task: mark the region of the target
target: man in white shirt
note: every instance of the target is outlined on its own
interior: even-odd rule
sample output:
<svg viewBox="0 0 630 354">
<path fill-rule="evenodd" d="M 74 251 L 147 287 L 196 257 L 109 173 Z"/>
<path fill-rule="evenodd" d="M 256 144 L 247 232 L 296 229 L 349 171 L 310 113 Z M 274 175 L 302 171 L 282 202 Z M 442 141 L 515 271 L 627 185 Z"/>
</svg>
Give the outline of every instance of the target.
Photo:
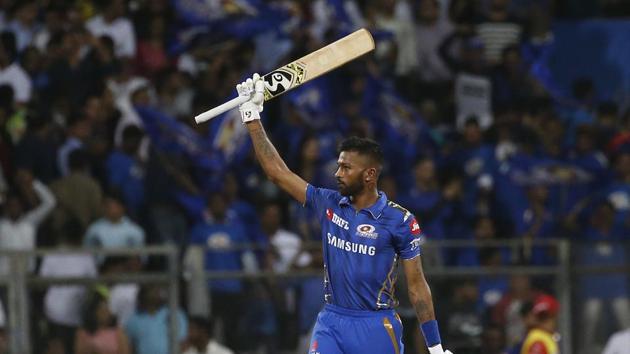
<svg viewBox="0 0 630 354">
<path fill-rule="evenodd" d="M 17 194 L 10 193 L 6 199 L 3 217 L 0 220 L 0 250 L 32 250 L 35 246 L 37 228 L 55 206 L 56 202 L 55 198 L 49 189 L 43 184 L 36 180 L 21 182 L 22 183 L 31 183 L 33 191 L 39 200 L 40 204 L 32 210 L 25 212 L 22 200 Z M 0 274 L 5 275 L 10 273 L 9 262 L 4 256 L 0 260 Z"/>
<path fill-rule="evenodd" d="M 276 272 L 281 273 L 285 273 L 292 268 L 294 264 L 299 263 L 300 266 L 306 266 L 310 261 L 310 256 L 306 253 L 301 253 L 302 241 L 298 235 L 285 229 L 281 228 L 282 214 L 280 207 L 274 203 L 269 203 L 263 210 L 261 216 L 261 226 L 264 234 L 268 237 L 271 247 L 269 259 L 271 268 Z"/>
<path fill-rule="evenodd" d="M 213 327 L 212 322 L 201 317 L 191 317 L 189 319 L 188 336 L 184 345 L 184 350 L 182 354 L 233 354 L 233 351 L 217 342 L 213 337 Z"/>
<path fill-rule="evenodd" d="M 27 104 L 31 97 L 32 83 L 29 76 L 15 59 L 17 54 L 16 43 L 13 33 L 9 32 L 3 32 L 0 36 L 0 85 L 5 84 L 10 85 L 14 92 L 14 101 L 19 104 Z"/>
<path fill-rule="evenodd" d="M 614 333 L 609 339 L 604 349 L 602 354 L 623 354 L 628 353 L 630 346 L 630 329 L 625 329 L 625 330 Z"/>
<path fill-rule="evenodd" d="M 93 36 L 98 37 L 106 35 L 113 39 L 115 46 L 115 55 L 119 58 L 134 58 L 136 54 L 136 37 L 132 23 L 128 18 L 124 17 L 125 13 L 125 0 L 113 0 L 111 1 L 100 1 L 102 8 L 102 13 L 91 18 L 86 23 L 86 27 Z"/>
<path fill-rule="evenodd" d="M 18 52 L 20 52 L 31 43 L 38 27 L 37 19 L 38 9 L 37 1 L 27 0 L 29 1 L 21 1 L 17 3 L 14 11 L 13 20 L 8 24 L 7 29 L 13 32 L 16 38 Z"/>
<path fill-rule="evenodd" d="M 61 340 L 65 348 L 66 352 L 71 351 L 74 339 L 74 332 L 81 323 L 81 314 L 82 306 L 86 296 L 86 287 L 79 285 L 54 285 L 47 289 L 44 300 L 44 311 L 50 325 L 51 337 Z M 80 222 L 75 219 L 71 219 L 62 227 L 60 250 L 67 249 L 77 250 L 76 252 L 53 254 L 43 257 L 39 272 L 42 277 L 52 278 L 59 277 L 95 277 L 97 273 L 96 263 L 93 255 L 80 250 L 83 233 L 83 229 Z"/>
</svg>

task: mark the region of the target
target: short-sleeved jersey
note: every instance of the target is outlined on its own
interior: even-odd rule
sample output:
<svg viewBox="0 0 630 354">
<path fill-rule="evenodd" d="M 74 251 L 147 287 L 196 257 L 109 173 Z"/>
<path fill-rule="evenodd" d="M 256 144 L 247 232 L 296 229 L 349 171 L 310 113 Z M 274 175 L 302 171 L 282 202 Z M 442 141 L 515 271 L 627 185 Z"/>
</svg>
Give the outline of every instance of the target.
<svg viewBox="0 0 630 354">
<path fill-rule="evenodd" d="M 348 197 L 342 196 L 339 192 L 308 185 L 305 205 L 315 212 L 322 226 L 324 264 L 326 273 L 325 284 L 325 303 L 356 310 L 376 310 L 393 308 L 398 304 L 394 294 L 398 261 L 411 259 L 420 255 L 420 240 L 422 233 L 416 218 L 408 211 L 394 202 L 388 201 L 385 193 L 379 192 L 379 198 L 374 205 L 358 211 L 352 206 Z"/>
</svg>

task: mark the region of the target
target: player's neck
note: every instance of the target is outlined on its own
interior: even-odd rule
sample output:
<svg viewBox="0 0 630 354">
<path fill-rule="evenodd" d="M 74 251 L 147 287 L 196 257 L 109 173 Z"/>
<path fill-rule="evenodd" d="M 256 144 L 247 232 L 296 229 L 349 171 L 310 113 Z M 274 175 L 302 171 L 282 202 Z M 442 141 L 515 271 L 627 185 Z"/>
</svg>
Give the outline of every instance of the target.
<svg viewBox="0 0 630 354">
<path fill-rule="evenodd" d="M 379 197 L 378 192 L 376 188 L 368 188 L 355 195 L 351 196 L 351 200 L 352 204 L 356 211 L 369 207 L 376 203 Z"/>
</svg>

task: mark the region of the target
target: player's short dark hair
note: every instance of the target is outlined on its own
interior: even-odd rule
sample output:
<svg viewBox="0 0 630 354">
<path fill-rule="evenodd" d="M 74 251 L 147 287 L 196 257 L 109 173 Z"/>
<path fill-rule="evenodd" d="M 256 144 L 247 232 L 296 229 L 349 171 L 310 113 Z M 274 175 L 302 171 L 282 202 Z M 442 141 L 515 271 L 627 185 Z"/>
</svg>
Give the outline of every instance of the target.
<svg viewBox="0 0 630 354">
<path fill-rule="evenodd" d="M 382 166 L 384 158 L 382 150 L 380 146 L 376 141 L 366 138 L 361 138 L 356 136 L 352 136 L 342 141 L 339 147 L 338 152 L 340 153 L 345 151 L 348 152 L 356 152 L 360 154 L 365 155 L 369 157 L 380 166 Z"/>
</svg>

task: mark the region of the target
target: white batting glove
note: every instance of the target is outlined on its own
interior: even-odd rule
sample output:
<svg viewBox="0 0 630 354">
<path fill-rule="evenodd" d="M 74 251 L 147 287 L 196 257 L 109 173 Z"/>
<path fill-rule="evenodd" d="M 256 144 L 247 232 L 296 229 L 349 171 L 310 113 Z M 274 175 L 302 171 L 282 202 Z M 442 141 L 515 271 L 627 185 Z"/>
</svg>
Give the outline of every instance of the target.
<svg viewBox="0 0 630 354">
<path fill-rule="evenodd" d="M 428 348 L 430 354 L 453 354 L 451 351 L 443 349 L 441 344 L 437 344 L 437 345 Z"/>
<path fill-rule="evenodd" d="M 236 87 L 239 97 L 248 97 L 247 101 L 239 106 L 239 111 L 240 111 L 243 124 L 260 118 L 260 114 L 263 110 L 264 94 L 264 83 L 260 75 L 256 73 L 253 77 L 248 79 L 242 83 L 237 85 Z"/>
</svg>

